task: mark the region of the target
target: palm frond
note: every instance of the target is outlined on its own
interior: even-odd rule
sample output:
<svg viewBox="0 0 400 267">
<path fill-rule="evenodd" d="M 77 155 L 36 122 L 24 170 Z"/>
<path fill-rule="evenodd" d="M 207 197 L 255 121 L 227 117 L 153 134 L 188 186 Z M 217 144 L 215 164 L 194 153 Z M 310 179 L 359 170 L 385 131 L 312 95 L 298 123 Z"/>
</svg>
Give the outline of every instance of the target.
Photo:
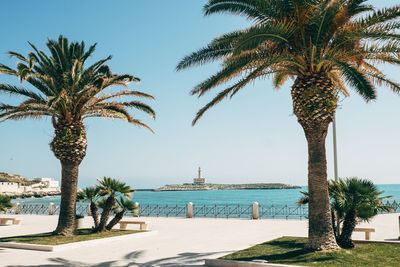
<svg viewBox="0 0 400 267">
<path fill-rule="evenodd" d="M 242 33 L 242 31 L 236 31 L 229 33 L 225 34 L 215 39 L 207 46 L 183 58 L 177 65 L 176 70 L 179 71 L 190 67 L 197 66 L 223 58 L 231 54 L 234 46 L 233 44 Z"/>
</svg>

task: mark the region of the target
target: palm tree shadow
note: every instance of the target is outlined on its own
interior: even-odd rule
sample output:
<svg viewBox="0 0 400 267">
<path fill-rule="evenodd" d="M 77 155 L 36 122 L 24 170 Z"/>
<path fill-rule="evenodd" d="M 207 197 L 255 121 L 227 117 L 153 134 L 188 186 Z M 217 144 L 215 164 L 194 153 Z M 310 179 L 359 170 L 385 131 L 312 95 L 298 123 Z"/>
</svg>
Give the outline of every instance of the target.
<svg viewBox="0 0 400 267">
<path fill-rule="evenodd" d="M 278 261 L 283 264 L 287 263 L 291 263 L 302 262 L 301 257 L 313 252 L 305 248 L 304 249 L 305 243 L 303 242 L 297 242 L 294 240 L 278 240 L 274 241 L 270 241 L 263 244 L 268 245 L 287 249 L 291 249 L 293 250 L 283 253 L 279 253 L 267 255 L 261 255 L 255 258 L 253 257 L 247 257 L 237 258 L 237 260 L 248 261 L 255 260 L 253 259 L 263 260 L 270 261 L 268 262 Z M 324 261 L 332 259 L 333 257 L 326 256 L 324 257 L 320 257 L 314 261 Z M 296 261 L 295 258 L 300 258 Z"/>
<path fill-rule="evenodd" d="M 193 253 L 187 252 L 178 254 L 177 256 L 164 258 L 150 261 L 143 263 L 137 261 L 146 251 L 134 251 L 127 254 L 122 258 L 123 259 L 93 264 L 78 261 L 74 261 L 58 257 L 49 259 L 52 263 L 47 264 L 27 265 L 9 265 L 6 267 L 59 267 L 63 266 L 70 267 L 110 267 L 114 266 L 127 267 L 149 267 L 164 266 L 169 267 L 202 266 L 204 262 L 203 260 L 210 257 L 218 253 L 211 252 L 209 253 Z M 229 251 L 221 253 L 229 253 Z"/>
</svg>

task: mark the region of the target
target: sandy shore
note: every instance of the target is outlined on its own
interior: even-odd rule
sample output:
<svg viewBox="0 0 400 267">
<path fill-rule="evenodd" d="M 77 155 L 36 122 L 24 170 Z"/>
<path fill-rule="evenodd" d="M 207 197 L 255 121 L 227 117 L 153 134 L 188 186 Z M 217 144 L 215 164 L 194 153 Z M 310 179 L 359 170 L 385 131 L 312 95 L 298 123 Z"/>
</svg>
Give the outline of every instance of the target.
<svg viewBox="0 0 400 267">
<path fill-rule="evenodd" d="M 97 266 L 101 267 L 112 266 L 198 266 L 203 264 L 205 258 L 216 258 L 234 251 L 246 248 L 253 245 L 282 236 L 307 236 L 307 220 L 278 220 L 266 219 L 260 220 L 238 219 L 221 219 L 199 218 L 192 219 L 178 218 L 153 218 L 143 217 L 138 219 L 129 217 L 128 220 L 137 220 L 146 221 L 149 225 L 149 229 L 158 231 L 158 234 L 133 240 L 115 241 L 88 247 L 57 252 L 45 252 L 11 249 L 0 249 L 0 266 Z M 0 236 L 2 237 L 51 231 L 55 228 L 57 221 L 57 216 L 38 215 L 14 215 L 22 220 L 22 224 L 17 226 L 0 226 Z M 399 235 L 399 213 L 379 215 L 369 223 L 363 223 L 359 226 L 375 227 L 376 232 L 371 235 L 371 240 L 380 240 L 397 239 Z M 364 233 L 355 233 L 353 239 L 364 239 Z M 85 226 L 90 227 L 92 222 L 90 217 L 85 217 Z M 0 215 L 0 217 L 9 217 L 9 215 Z M 134 228 L 138 226 L 129 226 Z"/>
</svg>

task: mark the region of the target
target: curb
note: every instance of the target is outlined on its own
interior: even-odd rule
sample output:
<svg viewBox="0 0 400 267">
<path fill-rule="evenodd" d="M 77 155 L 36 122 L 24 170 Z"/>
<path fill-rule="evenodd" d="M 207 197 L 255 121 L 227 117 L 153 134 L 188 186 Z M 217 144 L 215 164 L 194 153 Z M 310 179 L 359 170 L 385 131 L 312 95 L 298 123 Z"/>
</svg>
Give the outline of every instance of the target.
<svg viewBox="0 0 400 267">
<path fill-rule="evenodd" d="M 122 240 L 130 238 L 135 238 L 133 239 L 144 237 L 152 236 L 158 234 L 158 231 L 151 231 L 147 232 L 137 233 L 125 235 L 106 238 L 103 238 L 85 241 L 76 242 L 60 245 L 53 245 L 55 246 L 48 245 L 30 244 L 26 243 L 8 242 L 0 242 L 0 247 L 3 248 L 24 249 L 28 250 L 32 250 L 48 252 L 55 252 L 64 250 L 84 247 L 89 246 L 93 246 L 104 243 L 109 242 Z"/>
<path fill-rule="evenodd" d="M 299 267 L 301 266 L 293 265 L 278 264 L 268 263 L 255 262 L 237 261 L 230 260 L 210 259 L 206 259 L 205 262 L 205 266 L 212 267 L 268 267 L 266 266 L 273 267 Z"/>
</svg>

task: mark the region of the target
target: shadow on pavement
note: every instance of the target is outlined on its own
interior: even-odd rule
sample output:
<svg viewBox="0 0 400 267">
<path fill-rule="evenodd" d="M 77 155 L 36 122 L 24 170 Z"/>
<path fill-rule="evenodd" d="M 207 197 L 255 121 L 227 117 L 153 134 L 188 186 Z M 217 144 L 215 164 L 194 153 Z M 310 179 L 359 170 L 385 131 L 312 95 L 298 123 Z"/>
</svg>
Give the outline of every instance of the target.
<svg viewBox="0 0 400 267">
<path fill-rule="evenodd" d="M 201 266 L 204 264 L 204 260 L 211 257 L 217 253 L 212 252 L 210 253 L 181 253 L 176 256 L 154 260 L 143 263 L 138 263 L 136 260 L 145 253 L 142 251 L 134 251 L 124 256 L 123 259 L 119 260 L 105 262 L 93 264 L 76 261 L 72 261 L 67 259 L 61 258 L 52 258 L 48 259 L 53 263 L 46 264 L 32 265 L 8 265 L 7 267 L 59 267 L 63 266 L 70 267 L 135 267 L 155 267 L 159 266 L 172 267 L 180 267 Z"/>
</svg>

